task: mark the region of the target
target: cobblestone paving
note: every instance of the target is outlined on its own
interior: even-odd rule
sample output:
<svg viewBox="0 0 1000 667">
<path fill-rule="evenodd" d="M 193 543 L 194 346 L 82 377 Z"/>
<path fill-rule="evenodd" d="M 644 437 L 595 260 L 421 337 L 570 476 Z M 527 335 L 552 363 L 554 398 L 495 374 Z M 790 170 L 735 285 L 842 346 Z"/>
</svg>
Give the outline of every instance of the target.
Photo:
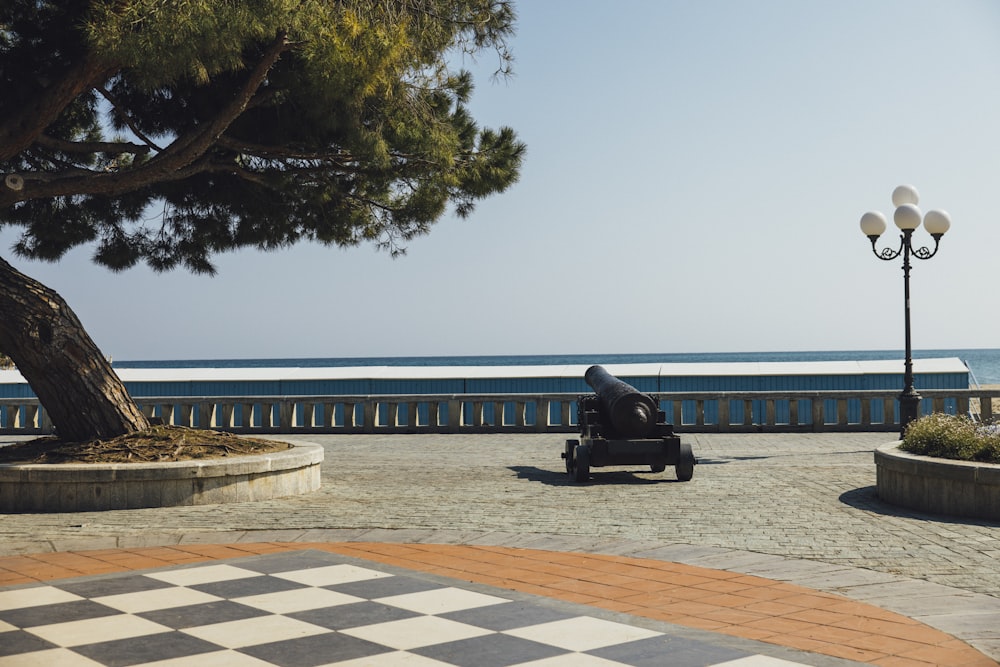
<svg viewBox="0 0 1000 667">
<path fill-rule="evenodd" d="M 246 504 L 50 515 L 0 515 L 0 556 L 56 549 L 111 546 L 124 535 L 132 545 L 170 542 L 170 535 L 254 531 L 380 528 L 440 530 L 588 538 L 597 543 L 624 539 L 656 546 L 687 545 L 733 549 L 868 569 L 1000 597 L 1000 524 L 943 518 L 901 510 L 880 502 L 875 494 L 874 448 L 892 438 L 885 434 L 685 434 L 699 461 L 692 482 L 676 483 L 671 468 L 660 475 L 636 468 L 596 468 L 589 485 L 569 484 L 561 457 L 562 435 L 512 435 L 316 436 L 287 439 L 321 443 L 326 450 L 322 490 L 305 496 Z"/>
</svg>

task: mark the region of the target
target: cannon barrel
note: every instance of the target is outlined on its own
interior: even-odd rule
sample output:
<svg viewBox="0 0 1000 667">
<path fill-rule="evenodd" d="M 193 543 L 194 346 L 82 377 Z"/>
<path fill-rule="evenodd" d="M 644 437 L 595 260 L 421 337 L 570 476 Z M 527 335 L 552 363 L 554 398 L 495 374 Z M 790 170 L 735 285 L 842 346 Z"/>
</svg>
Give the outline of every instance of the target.
<svg viewBox="0 0 1000 667">
<path fill-rule="evenodd" d="M 611 426 L 624 438 L 643 438 L 649 434 L 657 422 L 658 408 L 654 400 L 649 396 L 640 392 L 632 386 L 610 374 L 602 366 L 596 365 L 590 367 L 585 374 L 585 380 L 598 396 L 605 417 L 611 422 Z"/>
</svg>

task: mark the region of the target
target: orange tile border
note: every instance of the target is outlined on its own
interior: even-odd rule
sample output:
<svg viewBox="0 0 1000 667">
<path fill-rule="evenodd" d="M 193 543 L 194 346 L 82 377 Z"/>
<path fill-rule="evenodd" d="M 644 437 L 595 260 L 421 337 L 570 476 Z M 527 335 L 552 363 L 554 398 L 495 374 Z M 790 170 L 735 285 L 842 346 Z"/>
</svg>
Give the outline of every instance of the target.
<svg viewBox="0 0 1000 667">
<path fill-rule="evenodd" d="M 616 556 L 485 546 L 347 542 L 343 543 L 266 543 L 197 544 L 55 553 L 0 557 L 0 587 L 64 578 L 102 574 L 312 548 L 461 580 L 587 605 L 681 625 L 887 667 L 926 667 L 930 665 L 997 666 L 995 662 L 956 638 L 906 617 L 843 597 L 759 577 L 668 562 Z"/>
</svg>

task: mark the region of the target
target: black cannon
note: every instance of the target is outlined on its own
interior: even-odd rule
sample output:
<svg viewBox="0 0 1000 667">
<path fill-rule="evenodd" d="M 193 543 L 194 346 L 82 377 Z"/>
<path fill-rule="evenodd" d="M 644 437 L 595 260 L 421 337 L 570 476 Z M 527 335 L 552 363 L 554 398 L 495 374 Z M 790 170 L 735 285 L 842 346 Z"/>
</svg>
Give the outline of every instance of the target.
<svg viewBox="0 0 1000 667">
<path fill-rule="evenodd" d="M 590 468 L 619 465 L 649 465 L 652 472 L 661 472 L 673 464 L 678 481 L 689 481 L 693 476 L 696 460 L 689 445 L 681 442 L 653 397 L 643 393 L 609 373 L 602 366 L 592 366 L 585 372 L 585 381 L 596 393 L 578 397 L 578 424 L 581 432 L 580 439 L 567 440 L 563 454 L 567 472 L 572 480 L 585 483 L 589 478 Z"/>
</svg>

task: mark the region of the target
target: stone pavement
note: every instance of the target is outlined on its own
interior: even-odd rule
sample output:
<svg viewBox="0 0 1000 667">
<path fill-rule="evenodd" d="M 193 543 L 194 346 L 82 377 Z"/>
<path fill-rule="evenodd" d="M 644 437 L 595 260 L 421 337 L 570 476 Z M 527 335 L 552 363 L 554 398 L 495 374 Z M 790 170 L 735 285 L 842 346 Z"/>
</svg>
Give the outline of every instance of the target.
<svg viewBox="0 0 1000 667">
<path fill-rule="evenodd" d="M 699 460 L 692 482 L 677 483 L 669 470 L 659 475 L 626 468 L 596 468 L 589 485 L 568 484 L 561 459 L 562 437 L 549 435 L 317 436 L 287 439 L 321 443 L 326 449 L 322 490 L 305 496 L 248 504 L 70 514 L 0 516 L 0 555 L 27 555 L 44 565 L 45 553 L 116 549 L 134 554 L 165 545 L 296 543 L 452 544 L 465 548 L 515 548 L 611 556 L 682 565 L 757 577 L 839 596 L 901 614 L 963 640 L 995 659 L 1000 656 L 1000 524 L 935 517 L 898 509 L 877 500 L 872 450 L 892 436 L 865 434 L 684 434 Z M 857 654 L 853 659 L 892 665 Z"/>
</svg>

